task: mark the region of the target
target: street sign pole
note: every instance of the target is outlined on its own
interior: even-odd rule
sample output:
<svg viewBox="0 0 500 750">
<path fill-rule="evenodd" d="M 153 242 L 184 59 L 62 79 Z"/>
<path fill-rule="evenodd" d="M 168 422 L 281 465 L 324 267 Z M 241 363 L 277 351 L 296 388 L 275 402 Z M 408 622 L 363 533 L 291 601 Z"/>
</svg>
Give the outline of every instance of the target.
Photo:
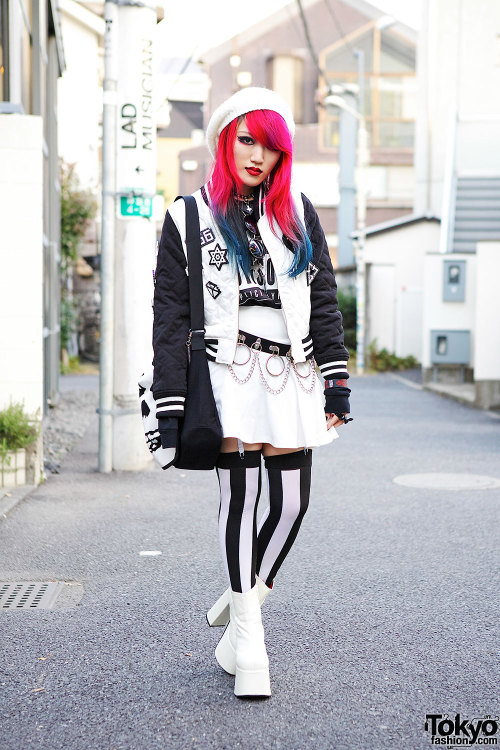
<svg viewBox="0 0 500 750">
<path fill-rule="evenodd" d="M 119 18 L 117 136 L 117 184 L 115 270 L 115 319 L 113 421 L 113 468 L 119 470 L 141 470 L 151 459 L 146 447 L 138 404 L 138 379 L 145 367 L 152 363 L 152 316 L 151 307 L 152 287 L 151 260 L 156 239 L 155 225 L 152 216 L 152 201 L 156 188 L 156 129 L 153 76 L 153 44 L 156 22 L 156 3 L 152 0 L 119 0 Z"/>
</svg>

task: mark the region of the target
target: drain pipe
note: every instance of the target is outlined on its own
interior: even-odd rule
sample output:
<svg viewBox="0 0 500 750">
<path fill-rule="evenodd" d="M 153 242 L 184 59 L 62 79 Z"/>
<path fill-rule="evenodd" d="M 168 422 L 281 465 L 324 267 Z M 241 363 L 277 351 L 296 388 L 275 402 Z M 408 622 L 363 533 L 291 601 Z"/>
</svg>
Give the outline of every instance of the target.
<svg viewBox="0 0 500 750">
<path fill-rule="evenodd" d="M 114 291 L 116 184 L 116 120 L 117 98 L 118 58 L 117 38 L 118 34 L 118 0 L 105 0 L 105 39 L 103 97 L 102 192 L 101 261 L 101 326 L 100 349 L 99 420 L 98 471 L 103 472 L 110 472 L 112 468 L 113 436 L 113 373 L 114 351 Z"/>
</svg>

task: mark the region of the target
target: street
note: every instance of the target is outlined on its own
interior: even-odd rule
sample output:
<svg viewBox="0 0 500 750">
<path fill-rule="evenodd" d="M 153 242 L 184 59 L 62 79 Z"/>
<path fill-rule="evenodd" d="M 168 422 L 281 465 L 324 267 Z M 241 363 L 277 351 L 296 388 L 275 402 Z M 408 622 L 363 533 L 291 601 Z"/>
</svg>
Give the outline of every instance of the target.
<svg viewBox="0 0 500 750">
<path fill-rule="evenodd" d="M 400 475 L 432 473 L 483 475 L 500 479 L 500 419 L 383 375 L 350 379 L 353 422 L 339 429 L 340 439 L 314 453 L 311 503 L 295 545 L 279 573 L 262 612 L 271 669 L 272 697 L 265 701 L 241 701 L 233 695 L 233 680 L 217 664 L 212 653 L 223 630 L 206 626 L 205 613 L 226 586 L 217 539 L 218 484 L 215 472 L 148 471 L 99 474 L 96 470 L 97 417 L 60 469 L 0 521 L 0 581 L 58 580 L 72 583 L 53 610 L 0 611 L 2 637 L 0 750 L 186 750 L 251 750 L 422 750 L 432 747 L 431 734 L 425 730 L 426 714 L 459 715 L 465 719 L 499 715 L 497 642 L 498 590 L 498 514 L 500 488 L 459 490 L 411 487 L 393 482 Z"/>
</svg>

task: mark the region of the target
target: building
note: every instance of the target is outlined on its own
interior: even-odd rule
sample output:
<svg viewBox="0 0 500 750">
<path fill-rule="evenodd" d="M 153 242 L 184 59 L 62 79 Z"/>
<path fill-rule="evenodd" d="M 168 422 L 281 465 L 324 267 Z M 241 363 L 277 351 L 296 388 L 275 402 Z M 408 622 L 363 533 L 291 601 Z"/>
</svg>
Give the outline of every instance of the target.
<svg viewBox="0 0 500 750">
<path fill-rule="evenodd" d="M 179 154 L 184 150 L 203 140 L 203 109 L 208 93 L 209 85 L 208 78 L 201 65 L 191 60 L 165 57 L 159 60 L 157 68 L 157 83 L 159 107 L 157 122 L 157 189 L 164 199 L 158 228 L 160 232 L 164 216 L 164 210 L 181 192 L 179 182 Z"/>
<path fill-rule="evenodd" d="M 415 65 L 416 35 L 413 29 L 396 22 L 385 28 L 380 28 L 381 11 L 363 0 L 332 0 L 328 3 L 317 0 L 303 2 L 312 47 L 319 60 L 320 73 L 312 58 L 296 1 L 229 41 L 204 55 L 204 63 L 212 83 L 205 110 L 205 124 L 210 113 L 237 89 L 248 85 L 267 86 L 282 94 L 292 108 L 296 122 L 294 176 L 303 191 L 314 203 L 326 233 L 332 257 L 339 272 L 339 281 L 352 282 L 352 265 L 338 268 L 337 257 L 338 238 L 337 233 L 339 194 L 339 112 L 321 104 L 327 85 L 357 83 L 358 63 L 353 50 L 362 49 L 365 54 L 365 111 L 370 137 L 370 164 L 367 176 L 369 189 L 367 224 L 378 224 L 412 212 L 414 186 L 413 155 L 416 93 L 415 88 Z M 181 192 L 192 192 L 205 180 L 210 162 L 207 149 L 202 146 L 181 152 Z"/>
<path fill-rule="evenodd" d="M 100 188 L 100 122 L 102 115 L 102 91 L 104 19 L 74 0 L 59 0 L 58 4 L 61 20 L 61 25 L 65 48 L 66 69 L 58 84 L 58 117 L 59 125 L 58 138 L 59 154 L 66 162 L 75 164 L 82 187 L 98 192 Z"/>
<path fill-rule="evenodd" d="M 7 405 L 11 401 L 24 401 L 26 410 L 41 419 L 49 403 L 57 395 L 59 364 L 59 279 L 58 266 L 60 223 L 59 216 L 59 180 L 57 142 L 57 81 L 65 67 L 58 9 L 54 0 L 20 0 L 15 3 L 2 2 L 0 6 L 1 74 L 0 87 L 0 198 L 2 222 L 0 245 L 0 347 L 2 362 L 0 373 L 0 406 Z M 32 458 L 28 481 L 38 482 L 42 461 L 41 446 Z"/>
<path fill-rule="evenodd" d="M 497 97 L 488 95 L 500 87 L 500 62 L 497 30 L 500 26 L 500 8 L 494 0 L 486 0 L 479 6 L 470 0 L 457 4 L 450 0 L 424 0 L 417 56 L 417 107 L 415 147 L 415 190 L 413 214 L 368 229 L 366 242 L 368 338 L 401 356 L 412 354 L 422 362 L 423 378 L 428 387 L 462 395 L 465 401 L 484 408 L 500 408 L 500 299 L 493 286 L 500 270 L 500 104 Z"/>
<path fill-rule="evenodd" d="M 425 260 L 424 307 L 425 312 L 422 331 L 422 363 L 425 381 L 464 376 L 471 381 L 470 400 L 480 407 L 500 407 L 500 299 L 493 281 L 500 274 L 500 101 L 493 93 L 500 89 L 500 51 L 498 31 L 500 27 L 500 7 L 495 0 L 483 0 L 479 5 L 471 0 L 463 0 L 458 4 L 450 0 L 425 0 L 422 32 L 419 44 L 419 114 L 417 120 L 415 210 L 436 213 L 442 219 L 438 245 L 430 248 Z"/>
<path fill-rule="evenodd" d="M 102 111 L 103 49 L 105 24 L 102 16 L 95 9 L 75 0 L 59 0 L 62 33 L 66 52 L 66 68 L 58 83 L 58 145 L 60 158 L 68 165 L 72 165 L 79 184 L 78 188 L 93 197 L 96 205 L 100 205 L 101 191 L 101 133 Z M 84 236 L 79 243 L 77 263 L 71 264 L 67 273 L 63 273 L 62 286 L 63 315 L 69 315 L 69 321 L 77 330 L 70 333 L 65 342 L 68 355 L 77 355 L 88 360 L 98 361 L 100 316 L 100 235 L 101 231 L 100 210 L 89 223 Z"/>
</svg>

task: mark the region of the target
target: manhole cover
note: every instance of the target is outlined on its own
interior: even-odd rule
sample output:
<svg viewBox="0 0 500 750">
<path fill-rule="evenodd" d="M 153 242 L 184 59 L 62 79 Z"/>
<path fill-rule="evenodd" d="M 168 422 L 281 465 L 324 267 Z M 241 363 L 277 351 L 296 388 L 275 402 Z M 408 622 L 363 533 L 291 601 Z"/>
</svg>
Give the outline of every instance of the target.
<svg viewBox="0 0 500 750">
<path fill-rule="evenodd" d="M 500 487 L 500 479 L 483 475 L 452 473 L 424 473 L 420 474 L 408 474 L 395 477 L 393 481 L 397 484 L 415 488 L 449 490 L 480 490 Z"/>
<path fill-rule="evenodd" d="M 62 590 L 64 585 L 63 582 L 58 581 L 46 582 L 35 582 L 18 582 L 0 583 L 0 609 L 29 609 L 33 608 L 44 609 L 51 609 L 57 597 Z"/>
</svg>

